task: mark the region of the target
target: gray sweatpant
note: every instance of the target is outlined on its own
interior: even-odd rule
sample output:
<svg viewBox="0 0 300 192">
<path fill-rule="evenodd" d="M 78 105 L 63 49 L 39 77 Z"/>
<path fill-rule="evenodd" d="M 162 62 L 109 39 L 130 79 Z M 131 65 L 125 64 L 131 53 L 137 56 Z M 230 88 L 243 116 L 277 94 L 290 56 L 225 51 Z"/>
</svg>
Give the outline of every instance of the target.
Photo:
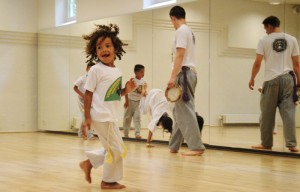
<svg viewBox="0 0 300 192">
<path fill-rule="evenodd" d="M 194 96 L 195 89 L 197 82 L 197 74 L 191 70 L 187 70 L 187 76 L 188 92 L 190 99 L 189 101 L 183 101 L 182 98 L 176 102 L 173 110 L 174 122 L 175 122 L 169 144 L 169 148 L 172 150 L 179 150 L 180 147 L 183 141 L 185 140 L 190 150 L 204 150 L 205 148 L 202 142 L 198 125 L 195 113 Z M 183 86 L 184 77 L 182 71 L 178 75 L 176 80 L 178 85 Z"/>
<path fill-rule="evenodd" d="M 127 136 L 128 136 L 131 124 L 132 118 L 135 130 L 135 136 L 140 136 L 141 124 L 141 118 L 139 106 L 140 104 L 140 100 L 136 101 L 128 99 L 129 104 L 128 106 L 125 110 L 123 119 L 123 123 L 124 135 Z"/>
<path fill-rule="evenodd" d="M 292 76 L 289 74 L 284 74 L 272 80 L 264 82 L 260 101 L 261 115 L 260 129 L 261 131 L 261 144 L 265 147 L 273 147 L 273 129 L 275 125 L 276 108 L 278 107 L 283 123 L 283 127 L 286 147 L 295 147 L 297 144 L 296 138 L 295 121 L 295 104 L 293 100 L 293 88 L 294 84 Z"/>
</svg>

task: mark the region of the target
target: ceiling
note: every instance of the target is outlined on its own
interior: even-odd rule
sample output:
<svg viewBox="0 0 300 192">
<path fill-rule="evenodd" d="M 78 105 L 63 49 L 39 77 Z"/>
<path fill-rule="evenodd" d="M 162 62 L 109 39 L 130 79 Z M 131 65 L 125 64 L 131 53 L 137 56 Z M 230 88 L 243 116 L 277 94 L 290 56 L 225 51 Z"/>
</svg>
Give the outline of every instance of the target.
<svg viewBox="0 0 300 192">
<path fill-rule="evenodd" d="M 300 0 L 281 0 L 281 2 L 283 2 L 284 4 L 284 2 L 288 4 L 300 5 Z M 269 3 L 270 0 L 252 0 L 255 1 Z"/>
</svg>

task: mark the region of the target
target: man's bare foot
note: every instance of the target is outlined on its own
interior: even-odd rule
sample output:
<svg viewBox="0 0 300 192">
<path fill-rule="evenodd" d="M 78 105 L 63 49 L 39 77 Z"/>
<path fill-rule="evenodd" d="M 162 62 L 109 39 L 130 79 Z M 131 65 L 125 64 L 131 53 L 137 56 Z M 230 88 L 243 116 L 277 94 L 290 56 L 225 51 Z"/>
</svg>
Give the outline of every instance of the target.
<svg viewBox="0 0 300 192">
<path fill-rule="evenodd" d="M 182 153 L 183 156 L 199 156 L 203 154 L 204 152 L 204 150 L 200 150 L 196 151 L 190 151 Z"/>
<path fill-rule="evenodd" d="M 106 182 L 102 181 L 101 184 L 101 189 L 121 189 L 126 188 L 126 186 L 121 184 L 117 182 Z"/>
<path fill-rule="evenodd" d="M 288 149 L 292 152 L 299 152 L 299 150 L 295 147 L 288 147 Z"/>
<path fill-rule="evenodd" d="M 87 160 L 80 162 L 79 165 L 83 172 L 84 172 L 85 176 L 85 180 L 89 183 L 91 183 L 91 175 L 90 175 L 91 173 L 92 165 L 89 160 Z"/>
<path fill-rule="evenodd" d="M 170 149 L 170 153 L 178 153 L 178 150 L 176 150 Z"/>
<path fill-rule="evenodd" d="M 256 149 L 267 150 L 272 150 L 272 147 L 266 147 L 262 145 L 257 145 L 255 146 L 251 146 L 252 149 Z"/>
</svg>

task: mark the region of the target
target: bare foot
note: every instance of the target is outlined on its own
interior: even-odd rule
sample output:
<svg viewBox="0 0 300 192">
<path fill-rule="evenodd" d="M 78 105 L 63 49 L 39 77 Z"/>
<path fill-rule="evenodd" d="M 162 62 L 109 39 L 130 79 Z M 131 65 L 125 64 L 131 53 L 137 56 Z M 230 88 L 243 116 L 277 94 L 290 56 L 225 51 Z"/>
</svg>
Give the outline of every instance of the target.
<svg viewBox="0 0 300 192">
<path fill-rule="evenodd" d="M 299 150 L 295 147 L 288 147 L 288 149 L 292 152 L 299 152 Z"/>
<path fill-rule="evenodd" d="M 268 150 L 272 150 L 272 147 L 266 147 L 262 145 L 257 145 L 255 146 L 251 146 L 252 149 L 257 149 Z"/>
<path fill-rule="evenodd" d="M 117 182 L 113 182 L 109 183 L 111 182 L 106 182 L 102 181 L 101 184 L 101 189 L 121 189 L 126 188 L 126 186 L 121 184 Z"/>
<path fill-rule="evenodd" d="M 93 137 L 88 138 L 88 140 L 95 140 L 99 139 L 95 136 L 91 136 Z"/>
<path fill-rule="evenodd" d="M 155 146 L 149 143 L 146 144 L 147 148 L 151 148 L 155 147 Z"/>
<path fill-rule="evenodd" d="M 176 150 L 170 149 L 170 153 L 178 153 L 178 150 Z"/>
<path fill-rule="evenodd" d="M 79 165 L 83 172 L 84 172 L 85 176 L 85 180 L 89 183 L 91 183 L 91 178 L 90 174 L 91 174 L 92 165 L 89 160 L 87 160 L 80 162 Z"/>
<path fill-rule="evenodd" d="M 189 151 L 181 154 L 184 156 L 199 156 L 203 154 L 204 152 L 204 150 L 200 150 L 196 151 Z"/>
</svg>

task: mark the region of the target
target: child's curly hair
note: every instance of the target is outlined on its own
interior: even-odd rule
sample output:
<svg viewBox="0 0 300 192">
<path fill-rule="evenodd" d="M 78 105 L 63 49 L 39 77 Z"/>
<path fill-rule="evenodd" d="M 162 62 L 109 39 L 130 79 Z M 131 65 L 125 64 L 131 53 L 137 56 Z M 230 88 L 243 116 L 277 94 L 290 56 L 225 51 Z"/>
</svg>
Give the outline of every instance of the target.
<svg viewBox="0 0 300 192">
<path fill-rule="evenodd" d="M 119 34 L 119 27 L 115 24 L 110 24 L 108 25 L 96 25 L 95 24 L 96 28 L 91 34 L 82 36 L 83 38 L 84 39 L 88 41 L 86 46 L 85 51 L 87 55 L 87 63 L 95 61 L 99 61 L 97 56 L 96 49 L 96 44 L 98 39 L 101 38 L 105 39 L 107 37 L 111 38 L 113 45 L 115 49 L 115 54 L 118 59 L 121 60 L 121 58 L 125 52 L 122 46 L 128 45 L 124 43 L 116 36 Z"/>
</svg>

